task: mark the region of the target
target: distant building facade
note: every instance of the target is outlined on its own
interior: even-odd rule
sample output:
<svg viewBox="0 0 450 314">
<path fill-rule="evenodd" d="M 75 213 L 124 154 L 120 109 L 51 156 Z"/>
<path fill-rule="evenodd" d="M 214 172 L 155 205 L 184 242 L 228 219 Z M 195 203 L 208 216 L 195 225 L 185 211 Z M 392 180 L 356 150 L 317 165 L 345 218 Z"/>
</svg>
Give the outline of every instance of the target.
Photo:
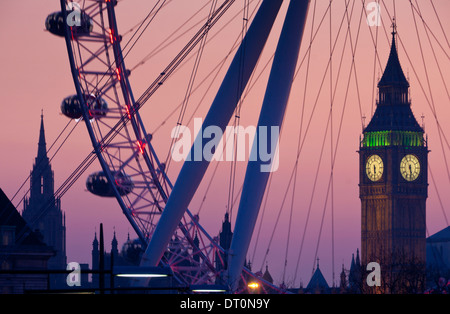
<svg viewBox="0 0 450 314">
<path fill-rule="evenodd" d="M 428 267 L 433 269 L 440 270 L 443 274 L 448 273 L 450 274 L 450 226 L 445 228 L 427 238 L 426 243 L 427 265 Z"/>
<path fill-rule="evenodd" d="M 48 275 L 44 272 L 46 272 L 49 259 L 54 255 L 53 249 L 45 244 L 42 240 L 42 235 L 38 232 L 34 232 L 27 224 L 2 190 L 0 189 L 0 271 L 0 294 L 20 294 L 37 290 L 43 290 L 48 289 L 49 283 Z M 18 272 L 25 271 L 22 273 Z"/>
<path fill-rule="evenodd" d="M 427 286 L 429 290 L 435 292 L 440 289 L 446 289 L 448 294 L 450 291 L 450 226 L 445 228 L 428 237 L 426 241 L 427 275 Z M 442 286 L 442 282 L 444 282 L 444 287 L 439 287 Z"/>
</svg>

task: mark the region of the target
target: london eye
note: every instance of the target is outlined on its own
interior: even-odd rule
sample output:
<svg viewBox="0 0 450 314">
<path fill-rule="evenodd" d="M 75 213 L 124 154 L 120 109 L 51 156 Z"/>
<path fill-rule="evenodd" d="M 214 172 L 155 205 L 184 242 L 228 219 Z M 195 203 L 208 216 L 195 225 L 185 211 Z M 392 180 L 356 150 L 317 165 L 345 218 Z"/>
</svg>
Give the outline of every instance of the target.
<svg viewBox="0 0 450 314">
<path fill-rule="evenodd" d="M 283 1 L 245 1 L 241 3 L 231 0 L 192 1 L 191 15 L 180 22 L 164 12 L 177 1 L 152 1 L 150 10 L 124 36 L 119 17 L 122 1 L 72 1 L 60 0 L 60 10 L 48 16 L 45 23 L 48 31 L 65 40 L 71 73 L 75 88 L 73 95 L 65 95 L 61 105 L 61 112 L 70 119 L 83 120 L 93 149 L 80 168 L 96 161 L 100 168 L 89 176 L 86 183 L 87 190 L 98 197 L 115 198 L 125 218 L 145 248 L 140 266 L 170 267 L 177 284 L 191 286 L 224 286 L 226 291 L 238 292 L 247 291 L 249 282 L 258 281 L 262 292 L 287 293 L 286 286 L 270 283 L 247 265 L 251 241 L 258 232 L 258 223 L 270 185 L 274 158 L 268 162 L 259 156 L 248 162 L 239 184 L 235 184 L 236 168 L 234 161 L 230 167 L 230 184 L 222 190 L 228 195 L 227 209 L 235 208 L 236 220 L 230 247 L 223 248 L 217 236 L 211 234 L 201 222 L 199 212 L 189 210 L 190 205 L 209 167 L 212 172 L 215 165 L 203 155 L 197 160 L 194 153 L 206 151 L 203 131 L 210 127 L 216 127 L 224 134 L 229 123 L 239 124 L 242 104 L 257 79 L 264 49 L 277 19 L 282 18 L 275 47 L 269 53 L 266 86 L 253 122 L 259 127 L 278 127 L 281 132 L 290 95 L 300 66 L 314 73 L 314 68 L 309 66 L 311 45 L 326 16 L 331 15 L 331 0 L 323 16 L 316 15 L 316 2 L 291 0 L 283 12 Z M 344 37 L 354 61 L 358 31 L 350 31 L 350 14 L 359 27 L 366 23 L 365 1 L 360 10 L 353 11 L 355 1 L 345 1 L 345 6 L 336 20 L 342 28 L 331 30 L 328 61 L 325 72 L 330 76 L 328 109 L 332 108 L 340 69 L 336 45 Z M 172 159 L 173 144 L 183 130 L 184 125 L 192 122 L 192 117 L 198 115 L 190 98 L 200 86 L 214 96 L 200 98 L 199 103 L 209 103 L 202 113 L 202 124 L 184 157 L 193 157 L 177 166 Z M 210 39 L 220 35 L 234 18 L 235 40 L 230 49 L 208 64 L 210 68 L 200 74 Z M 174 42 L 178 43 L 177 52 L 166 56 L 157 68 L 146 69 L 148 81 L 140 83 L 138 98 L 131 83 L 134 71 Z M 137 62 L 130 56 L 146 32 L 151 32 L 158 19 L 161 25 L 167 25 L 166 38 L 158 45 L 154 40 L 146 44 L 152 51 Z M 326 201 L 333 192 L 333 173 L 345 104 L 340 117 L 335 117 L 334 136 L 330 133 L 330 172 Z M 166 125 L 167 117 L 172 117 L 172 137 L 158 138 L 157 129 Z M 181 102 L 175 105 L 163 99 L 175 89 L 179 91 Z M 291 153 L 297 170 L 302 143 L 301 138 Z M 266 139 L 260 139 L 257 131 L 253 145 L 261 146 Z M 333 129 L 332 117 L 327 115 L 326 130 Z M 421 17 L 418 6 L 411 3 L 412 13 Z M 373 62 L 374 72 L 377 63 L 384 63 L 376 53 Z M 309 125 L 306 118 L 300 132 L 308 132 Z M 296 175 L 293 171 L 288 183 L 295 185 Z M 351 60 L 348 86 L 355 67 Z M 176 74 L 184 71 L 183 87 Z M 361 111 L 357 115 L 361 124 L 364 128 L 364 117 Z M 304 83 L 299 89 L 308 90 L 308 79 Z M 292 225 L 286 227 L 289 242 Z M 191 119 L 185 116 L 190 105 Z M 281 201 L 284 205 L 290 186 Z M 335 74 L 331 74 L 333 55 Z M 277 141 L 279 135 L 270 133 Z M 223 153 L 212 150 L 212 155 Z M 175 174 L 168 172 L 173 166 Z M 448 47 L 440 47 L 448 53 Z M 157 98 L 165 90 L 164 96 Z"/>
</svg>

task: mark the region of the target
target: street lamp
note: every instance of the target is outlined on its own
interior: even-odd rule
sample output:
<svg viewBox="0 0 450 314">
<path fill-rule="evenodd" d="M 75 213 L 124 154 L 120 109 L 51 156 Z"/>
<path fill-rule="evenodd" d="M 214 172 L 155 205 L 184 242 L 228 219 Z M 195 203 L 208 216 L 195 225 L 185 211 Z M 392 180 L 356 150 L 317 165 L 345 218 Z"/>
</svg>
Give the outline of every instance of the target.
<svg viewBox="0 0 450 314">
<path fill-rule="evenodd" d="M 199 293 L 224 293 L 228 291 L 227 287 L 223 285 L 191 285 L 190 288 L 192 292 Z"/>
<path fill-rule="evenodd" d="M 249 288 L 254 290 L 259 288 L 259 284 L 256 282 L 250 282 L 248 285 Z"/>
<path fill-rule="evenodd" d="M 118 277 L 133 278 L 161 278 L 171 276 L 173 275 L 172 270 L 168 267 L 150 267 L 128 266 L 115 266 L 113 269 L 113 274 Z"/>
</svg>

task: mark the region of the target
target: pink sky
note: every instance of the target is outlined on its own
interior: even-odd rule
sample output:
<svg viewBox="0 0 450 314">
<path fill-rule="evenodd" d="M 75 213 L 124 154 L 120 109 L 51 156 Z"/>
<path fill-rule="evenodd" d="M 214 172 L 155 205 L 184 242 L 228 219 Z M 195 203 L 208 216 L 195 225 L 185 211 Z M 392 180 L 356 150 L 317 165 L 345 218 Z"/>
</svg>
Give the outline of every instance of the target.
<svg viewBox="0 0 450 314">
<path fill-rule="evenodd" d="M 75 93 L 70 71 L 64 40 L 45 31 L 44 20 L 49 13 L 59 10 L 59 0 L 2 1 L 0 8 L 1 75 L 0 80 L 3 114 L 0 120 L 2 153 L 0 157 L 0 186 L 11 199 L 29 174 L 36 155 L 41 109 L 43 113 L 48 149 L 69 120 L 58 109 L 63 98 Z M 375 27 L 369 28 L 363 20 L 355 59 L 358 78 L 360 105 L 352 76 L 336 159 L 334 178 L 334 268 L 337 281 L 342 264 L 349 268 L 351 256 L 360 246 L 360 201 L 358 195 L 358 150 L 361 131 L 361 114 L 370 119 L 372 102 L 374 49 L 369 30 L 375 35 Z M 413 111 L 420 124 L 423 113 L 430 147 L 429 163 L 437 184 L 430 182 L 427 206 L 427 227 L 429 236 L 447 226 L 436 192 L 436 186 L 448 217 L 450 200 L 450 181 L 443 156 L 450 154 L 447 143 L 442 150 L 434 116 L 419 84 L 431 101 L 409 1 L 396 1 L 398 33 L 401 40 L 399 55 L 404 72 L 409 77 Z M 104 224 L 106 247 L 108 251 L 114 228 L 120 245 L 133 232 L 115 200 L 96 197 L 85 190 L 85 181 L 88 174 L 101 168 L 96 162 L 61 199 L 67 222 L 67 260 L 90 264 L 91 243 L 100 223 Z M 303 232 L 330 104 L 329 74 L 327 74 L 301 155 L 298 173 L 286 280 L 292 279 Z M 265 218 L 267 226 L 261 237 L 253 268 L 260 268 L 269 237 L 282 202 L 295 159 L 301 114 L 306 60 L 294 84 L 284 124 L 280 150 L 280 168 L 274 175 Z M 300 265 L 302 271 L 296 276 L 306 285 L 311 275 L 330 171 L 330 134 L 328 130 L 324 153 Z M 126 62 L 130 69 L 183 20 L 203 4 L 205 0 L 173 1 L 144 35 Z M 187 85 L 186 77 L 192 66 L 186 66 L 143 107 L 142 116 L 151 133 L 182 99 Z M 52 162 L 56 190 L 92 149 L 84 124 L 80 123 Z M 226 208 L 230 163 L 224 162 L 201 210 L 200 220 L 212 236 L 218 233 Z M 305 131 L 329 55 L 329 15 L 325 16 L 321 30 L 312 47 L 311 64 L 302 135 Z M 421 21 L 417 21 L 438 120 L 446 137 L 450 137 L 450 127 L 445 121 L 450 115 L 449 100 Z M 130 80 L 136 99 L 185 43 L 186 37 L 131 73 Z M 276 282 L 281 280 L 289 217 L 291 193 L 289 193 L 266 261 Z M 450 80 L 449 48 L 430 3 L 420 2 L 423 17 L 441 46 L 430 36 L 446 85 Z M 240 15 L 229 29 L 214 39 L 206 49 L 199 77 L 203 77 L 229 50 L 240 30 L 242 23 Z M 151 8 L 147 1 L 119 1 L 117 12 L 119 31 L 124 32 L 139 22 Z M 242 106 L 241 125 L 256 125 L 268 73 L 267 69 Z M 328 200 L 318 254 L 320 266 L 327 280 L 331 285 L 331 208 Z M 342 71 L 334 103 L 333 138 L 335 147 L 350 67 L 351 55 L 347 44 Z M 177 113 L 154 135 L 155 147 L 165 157 L 170 141 L 170 131 L 176 124 Z M 386 28 L 388 39 L 380 26 L 377 64 L 375 78 L 380 77 L 389 53 L 390 27 Z M 287 5 L 286 0 L 260 62 L 257 74 L 273 52 Z M 446 34 L 450 29 L 450 23 L 444 12 L 450 12 L 450 1 L 436 0 L 434 4 Z M 332 11 L 332 35 L 334 41 L 342 16 L 343 1 L 335 1 Z M 337 76 L 346 26 L 345 20 L 332 62 L 333 78 Z M 193 212 L 197 211 L 213 169 L 211 166 L 190 207 Z M 352 39 L 354 44 L 362 4 L 356 0 L 352 29 Z M 312 15 L 312 4 L 300 56 L 304 58 L 309 40 Z M 382 18 L 386 26 L 393 12 L 392 1 L 386 1 L 386 8 L 382 6 Z M 194 117 L 203 117 L 214 95 L 211 91 Z M 319 1 L 315 22 L 316 28 L 329 1 Z M 198 92 L 192 99 L 187 116 L 191 115 L 202 93 Z M 180 164 L 173 164 L 169 174 L 174 183 Z M 12 203 L 17 204 L 29 186 L 28 182 Z M 232 12 L 223 17 L 225 21 L 241 7 L 237 1 Z M 242 170 L 236 181 L 237 190 L 243 177 Z M 251 244 L 248 256 L 252 257 L 254 248 Z M 245 171 L 245 163 L 238 163 L 239 168 Z"/>
</svg>

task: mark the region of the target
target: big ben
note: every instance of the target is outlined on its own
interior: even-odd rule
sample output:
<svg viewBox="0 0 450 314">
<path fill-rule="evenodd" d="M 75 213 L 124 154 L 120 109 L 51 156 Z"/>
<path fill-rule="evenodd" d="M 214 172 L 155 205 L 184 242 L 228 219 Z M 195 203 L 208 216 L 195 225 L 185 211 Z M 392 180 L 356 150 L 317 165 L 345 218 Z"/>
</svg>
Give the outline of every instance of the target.
<svg viewBox="0 0 450 314">
<path fill-rule="evenodd" d="M 409 84 L 400 65 L 396 43 L 396 31 L 394 23 L 390 54 L 383 74 L 378 83 L 378 94 L 377 107 L 369 124 L 364 128 L 359 150 L 360 164 L 361 232 L 361 257 L 363 266 L 373 261 L 379 263 L 381 267 L 382 286 L 378 288 L 378 292 L 387 293 L 418 292 L 423 288 L 425 264 L 426 226 L 426 203 L 428 186 L 427 177 L 427 162 L 428 148 L 423 128 L 419 125 L 412 112 L 409 94 Z"/>
</svg>

